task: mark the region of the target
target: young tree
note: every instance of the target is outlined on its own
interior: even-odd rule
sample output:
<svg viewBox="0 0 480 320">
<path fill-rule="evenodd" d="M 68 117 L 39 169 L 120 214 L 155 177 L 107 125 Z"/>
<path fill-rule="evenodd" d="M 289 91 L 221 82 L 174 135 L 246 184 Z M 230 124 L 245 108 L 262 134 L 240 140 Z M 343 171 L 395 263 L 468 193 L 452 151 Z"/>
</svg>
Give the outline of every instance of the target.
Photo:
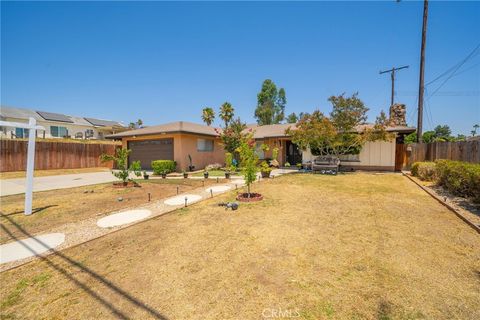
<svg viewBox="0 0 480 320">
<path fill-rule="evenodd" d="M 286 95 L 285 91 L 282 87 L 278 90 L 274 82 L 269 79 L 267 79 L 263 82 L 261 90 L 257 95 L 257 106 L 254 114 L 258 124 L 261 125 L 275 124 L 279 123 L 284 120 L 285 116 L 284 114 L 286 103 Z"/>
<path fill-rule="evenodd" d="M 250 188 L 251 184 L 256 180 L 256 175 L 258 171 L 257 162 L 258 164 L 258 157 L 255 151 L 256 147 L 255 139 L 253 137 L 253 132 L 251 131 L 242 139 L 240 145 L 237 150 L 240 156 L 240 164 L 242 168 L 242 172 L 247 188 L 248 198 L 251 194 Z"/>
<path fill-rule="evenodd" d="M 204 122 L 209 126 L 212 124 L 215 118 L 215 114 L 214 110 L 210 107 L 205 107 L 202 111 L 202 121 Z"/>
<path fill-rule="evenodd" d="M 343 94 L 339 96 L 333 96 L 328 98 L 332 105 L 332 111 L 329 118 L 321 112 L 317 110 L 311 114 L 307 114 L 302 117 L 297 124 L 295 130 L 288 129 L 287 133 L 292 137 L 292 141 L 302 149 L 310 148 L 314 154 L 321 155 L 332 155 L 337 156 L 348 154 L 358 154 L 365 143 L 369 141 L 386 140 L 390 140 L 393 136 L 386 131 L 388 120 L 383 110 L 376 120 L 374 125 L 366 125 L 367 113 L 368 109 L 359 98 L 357 94 L 347 97 Z"/>
<path fill-rule="evenodd" d="M 286 119 L 287 123 L 291 123 L 293 124 L 297 122 L 298 121 L 298 117 L 294 111 L 293 113 L 289 114 Z"/>
<path fill-rule="evenodd" d="M 220 110 L 219 117 L 224 121 L 225 127 L 228 127 L 229 124 L 232 119 L 233 119 L 234 115 L 234 109 L 232 105 L 228 102 L 224 102 L 220 108 Z"/>
<path fill-rule="evenodd" d="M 130 172 L 133 172 L 137 177 L 141 175 L 141 168 L 140 161 L 136 161 L 132 162 L 130 166 L 128 166 L 128 155 L 130 154 L 131 150 L 123 148 L 116 149 L 115 155 L 103 154 L 100 157 L 101 162 L 114 161 L 118 170 L 117 172 L 112 170 L 112 174 L 116 177 L 122 180 L 123 184 L 126 185 L 129 179 Z"/>
</svg>

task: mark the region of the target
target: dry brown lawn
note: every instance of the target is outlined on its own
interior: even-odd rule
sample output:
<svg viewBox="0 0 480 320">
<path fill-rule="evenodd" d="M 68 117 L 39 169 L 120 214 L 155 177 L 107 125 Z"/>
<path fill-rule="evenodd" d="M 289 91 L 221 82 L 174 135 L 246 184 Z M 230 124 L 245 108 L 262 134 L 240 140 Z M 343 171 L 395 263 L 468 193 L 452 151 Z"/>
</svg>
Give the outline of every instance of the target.
<svg viewBox="0 0 480 320">
<path fill-rule="evenodd" d="M 38 170 L 34 170 L 34 176 L 37 177 L 60 175 L 73 174 L 84 173 L 99 172 L 110 171 L 110 169 L 105 167 L 93 167 L 91 168 L 65 169 Z M 15 171 L 11 172 L 0 172 L 0 179 L 6 179 L 23 178 L 27 175 L 25 171 Z"/>
<path fill-rule="evenodd" d="M 238 211 L 226 211 L 215 203 L 235 198 L 233 193 L 211 199 L 108 235 L 104 237 L 1 274 L 1 311 L 4 319 L 87 319 L 122 318 L 145 319 L 155 318 L 182 319 L 261 319 L 275 312 L 301 319 L 480 319 L 480 235 L 404 177 L 394 174 L 379 175 L 358 173 L 335 176 L 291 175 L 273 179 L 254 186 L 254 190 L 266 196 L 262 202 L 241 205 Z"/>
<path fill-rule="evenodd" d="M 33 203 L 33 216 L 24 216 L 24 194 L 0 197 L 0 222 L 9 229 L 14 237 L 25 237 L 20 230 L 12 227 L 12 222 L 18 224 L 30 234 L 36 234 L 47 231 L 67 223 L 80 221 L 94 216 L 129 208 L 148 203 L 148 193 L 150 193 L 152 201 L 172 196 L 177 193 L 177 185 L 179 188 L 179 192 L 182 193 L 202 186 L 202 180 L 182 179 L 157 179 L 153 180 L 138 180 L 141 187 L 117 188 L 110 183 L 63 189 L 39 192 L 34 192 Z M 12 237 L 2 230 L 0 234 L 0 243 L 11 241 Z M 205 186 L 215 182 L 211 180 L 206 180 Z M 117 201 L 120 196 L 123 201 Z"/>
</svg>

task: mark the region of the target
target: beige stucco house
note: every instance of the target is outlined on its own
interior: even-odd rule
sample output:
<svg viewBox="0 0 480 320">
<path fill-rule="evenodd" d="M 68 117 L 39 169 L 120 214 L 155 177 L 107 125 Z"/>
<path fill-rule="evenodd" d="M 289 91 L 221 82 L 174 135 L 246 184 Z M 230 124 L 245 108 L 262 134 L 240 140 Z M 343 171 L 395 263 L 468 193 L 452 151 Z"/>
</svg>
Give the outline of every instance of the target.
<svg viewBox="0 0 480 320">
<path fill-rule="evenodd" d="M 173 160 L 177 162 L 177 171 L 187 170 L 190 163 L 190 158 L 195 169 L 202 169 L 209 164 L 217 163 L 224 164 L 225 158 L 225 153 L 218 134 L 220 129 L 204 125 L 189 122 L 179 121 L 156 126 L 148 127 L 107 136 L 107 138 L 122 140 L 123 147 L 131 149 L 130 161 L 140 161 L 143 168 L 150 169 L 152 160 Z M 260 159 L 271 158 L 273 147 L 279 148 L 278 162 L 283 166 L 288 162 L 293 166 L 298 163 L 307 163 L 314 158 L 309 150 L 300 150 L 286 133 L 286 129 L 290 127 L 295 128 L 293 124 L 277 124 L 263 126 L 249 125 L 247 130 L 252 129 L 257 145 L 257 153 Z M 396 144 L 401 143 L 403 135 L 413 132 L 415 128 L 403 127 L 389 127 L 388 131 L 394 133 L 395 138 L 388 142 L 379 141 L 366 143 L 359 155 L 349 156 L 342 159 L 341 165 L 346 169 L 379 170 L 394 171 L 396 159 Z M 261 149 L 262 144 L 270 145 L 270 150 L 266 152 Z"/>
</svg>

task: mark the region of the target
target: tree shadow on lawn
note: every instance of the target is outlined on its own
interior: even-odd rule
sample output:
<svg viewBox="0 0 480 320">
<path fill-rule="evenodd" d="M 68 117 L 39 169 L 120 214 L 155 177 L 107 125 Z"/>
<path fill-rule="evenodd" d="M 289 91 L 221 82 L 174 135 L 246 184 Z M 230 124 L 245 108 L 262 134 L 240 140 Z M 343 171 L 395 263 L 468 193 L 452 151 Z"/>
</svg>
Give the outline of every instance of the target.
<svg viewBox="0 0 480 320">
<path fill-rule="evenodd" d="M 92 270 L 81 263 L 71 258 L 60 252 L 53 249 L 53 253 L 47 256 L 35 255 L 39 258 L 44 261 L 50 266 L 76 285 L 112 312 L 118 319 L 129 319 L 130 317 L 116 307 L 107 300 L 95 292 L 87 285 L 79 280 L 74 276 L 70 272 L 53 261 L 49 256 L 57 256 L 71 265 L 79 269 L 101 284 L 112 292 L 136 307 L 146 311 L 149 315 L 155 319 L 167 320 L 168 318 L 157 311 L 140 300 L 136 298 L 101 275 Z M 19 225 L 8 217 L 5 216 L 6 219 L 27 237 L 34 237 L 30 234 Z M 11 238 L 18 241 L 19 239 L 13 235 L 14 234 L 2 224 L 1 227 Z M 22 242 L 20 242 L 26 249 L 35 254 L 35 251 L 27 245 Z M 35 241 L 46 248 L 50 248 L 45 243 L 35 238 Z"/>
</svg>

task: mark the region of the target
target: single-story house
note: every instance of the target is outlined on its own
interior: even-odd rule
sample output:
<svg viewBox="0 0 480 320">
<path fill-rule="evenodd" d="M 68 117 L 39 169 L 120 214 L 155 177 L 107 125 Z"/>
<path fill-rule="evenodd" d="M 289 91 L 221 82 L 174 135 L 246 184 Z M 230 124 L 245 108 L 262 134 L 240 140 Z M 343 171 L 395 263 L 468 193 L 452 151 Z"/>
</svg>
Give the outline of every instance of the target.
<svg viewBox="0 0 480 320">
<path fill-rule="evenodd" d="M 187 170 L 190 163 L 190 155 L 193 166 L 197 169 L 201 169 L 209 164 L 218 163 L 223 164 L 225 159 L 225 152 L 220 143 L 220 140 L 214 127 L 183 121 L 179 121 L 161 125 L 145 127 L 138 129 L 110 135 L 105 138 L 112 139 L 121 139 L 123 147 L 132 151 L 129 157 L 129 162 L 136 161 L 140 161 L 141 165 L 143 169 L 151 169 L 151 162 L 155 160 L 174 160 L 177 164 L 177 171 Z"/>
<path fill-rule="evenodd" d="M 106 138 L 115 139 L 121 139 L 123 147 L 132 150 L 129 161 L 140 161 L 143 169 L 151 169 L 151 160 L 173 160 L 177 162 L 177 171 L 186 170 L 190 164 L 190 157 L 195 169 L 201 169 L 209 164 L 218 163 L 224 164 L 225 158 L 225 153 L 217 132 L 219 128 L 189 122 L 179 121 L 161 125 L 148 127 L 110 135 Z M 299 163 L 305 163 L 314 158 L 309 150 L 301 150 L 292 142 L 290 137 L 285 132 L 287 128 L 295 126 L 291 124 L 276 124 L 264 126 L 250 125 L 246 128 L 254 130 L 254 137 L 257 142 L 257 153 L 261 159 L 271 158 L 273 147 L 279 147 L 278 161 L 282 166 L 288 162 L 293 166 Z M 388 127 L 387 130 L 395 134 L 397 138 L 389 142 L 370 142 L 365 145 L 359 155 L 353 155 L 342 158 L 342 166 L 350 169 L 379 170 L 394 171 L 396 167 L 396 144 L 403 142 L 403 136 L 416 130 L 413 128 L 404 126 Z M 264 143 L 270 146 L 270 151 L 264 152 L 261 147 Z"/>
<path fill-rule="evenodd" d="M 74 116 L 63 114 L 19 108 L 0 106 L 0 120 L 5 121 L 23 123 L 28 123 L 30 117 L 35 119 L 38 125 L 43 126 L 46 130 L 37 132 L 37 137 L 50 138 L 65 138 L 65 137 L 77 139 L 103 139 L 107 135 L 128 130 L 126 126 L 120 122 L 116 121 L 98 119 L 94 118 Z M 0 128 L 0 138 L 24 138 L 28 137 L 28 129 L 5 126 Z"/>
</svg>

